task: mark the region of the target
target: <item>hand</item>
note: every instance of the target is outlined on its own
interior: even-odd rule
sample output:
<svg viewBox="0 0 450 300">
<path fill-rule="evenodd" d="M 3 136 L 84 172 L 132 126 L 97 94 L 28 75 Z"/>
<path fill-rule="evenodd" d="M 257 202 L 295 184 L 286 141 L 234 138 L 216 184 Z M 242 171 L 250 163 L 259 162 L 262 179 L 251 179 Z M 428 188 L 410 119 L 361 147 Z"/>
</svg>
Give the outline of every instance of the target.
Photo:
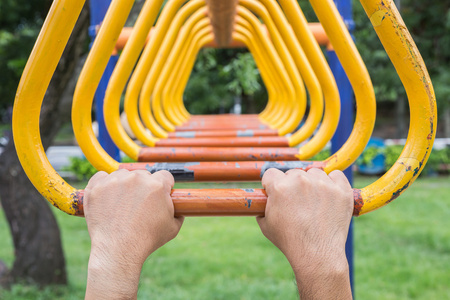
<svg viewBox="0 0 450 300">
<path fill-rule="evenodd" d="M 100 171 L 92 177 L 85 190 L 84 203 L 85 216 L 91 241 L 91 253 L 89 263 L 88 285 L 85 298 L 98 298 L 102 296 L 109 299 L 113 299 L 118 295 L 135 297 L 137 291 L 137 286 L 141 269 L 144 262 L 151 253 L 175 237 L 178 233 L 183 222 L 183 218 L 174 218 L 174 209 L 170 194 L 174 181 L 173 177 L 168 171 L 162 171 L 151 174 L 146 171 L 134 171 L 120 170 L 109 174 Z"/>
<path fill-rule="evenodd" d="M 328 287 L 323 281 L 333 282 L 340 286 L 348 287 L 344 291 L 348 297 L 349 283 L 342 285 L 342 280 L 348 283 L 348 265 L 345 255 L 345 244 L 353 210 L 353 196 L 352 189 L 344 174 L 339 171 L 333 171 L 328 175 L 320 169 L 311 169 L 307 172 L 300 170 L 291 170 L 285 173 L 275 169 L 270 169 L 263 175 L 262 184 L 268 195 L 265 217 L 256 218 L 264 235 L 285 254 L 294 270 L 302 299 L 315 299 L 307 295 L 320 295 L 327 298 L 335 295 L 336 287 Z M 329 280 L 331 278 L 338 279 L 341 281 Z M 338 298 L 343 299 L 349 297 Z"/>
</svg>

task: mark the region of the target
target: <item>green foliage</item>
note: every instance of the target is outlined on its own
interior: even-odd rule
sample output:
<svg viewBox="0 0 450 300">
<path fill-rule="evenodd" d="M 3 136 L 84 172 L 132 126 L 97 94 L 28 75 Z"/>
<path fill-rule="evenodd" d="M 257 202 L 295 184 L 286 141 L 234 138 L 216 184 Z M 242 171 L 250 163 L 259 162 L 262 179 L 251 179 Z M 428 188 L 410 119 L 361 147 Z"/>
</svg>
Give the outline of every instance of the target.
<svg viewBox="0 0 450 300">
<path fill-rule="evenodd" d="M 97 171 L 97 169 L 93 167 L 91 163 L 85 158 L 77 157 L 71 157 L 69 159 L 70 161 L 70 165 L 66 167 L 63 168 L 64 171 L 69 171 L 73 173 L 77 178 L 79 180 L 89 180 Z M 121 161 L 124 163 L 131 163 L 136 162 L 128 156 L 124 156 Z"/>
<path fill-rule="evenodd" d="M 74 157 L 70 157 L 70 165 L 67 167 L 63 168 L 64 171 L 69 171 L 76 175 L 79 181 L 80 180 L 87 180 L 93 176 L 97 171 L 86 158 Z"/>
<path fill-rule="evenodd" d="M 262 109 L 267 99 L 261 78 L 258 70 L 251 54 L 245 50 L 241 49 L 202 49 L 199 53 L 193 70 L 184 94 L 186 106 L 191 113 L 198 114 L 228 112 L 234 103 L 234 97 L 239 96 L 247 96 L 255 99 L 257 103 L 258 109 Z"/>
<path fill-rule="evenodd" d="M 257 91 L 261 89 L 260 78 L 259 72 L 257 68 L 251 53 L 238 53 L 235 59 L 234 59 L 228 64 L 224 66 L 219 74 L 230 82 L 226 85 L 227 89 L 235 95 L 244 95 L 253 96 Z"/>
<path fill-rule="evenodd" d="M 450 63 L 450 34 L 450 2 L 437 0 L 425 1 L 402 0 L 400 12 L 426 64 L 434 86 L 439 110 L 450 105 L 450 71 L 448 67 Z M 400 98 L 407 99 L 403 86 L 368 19 L 359 1 L 353 0 L 354 16 L 356 27 L 354 33 L 357 46 L 371 76 L 374 85 L 377 101 L 395 101 Z"/>
<path fill-rule="evenodd" d="M 385 156 L 385 160 L 386 170 L 392 167 L 400 155 L 403 149 L 404 145 L 391 145 L 383 148 L 373 147 L 367 147 L 361 155 L 356 162 L 357 165 L 362 165 L 371 166 L 373 159 L 380 154 Z M 421 174 L 425 175 L 432 174 L 439 172 L 448 172 L 450 169 L 450 146 L 442 149 L 437 150 L 437 149 L 432 150 L 429 158 Z"/>
<path fill-rule="evenodd" d="M 330 149 L 326 149 L 321 151 L 311 158 L 312 161 L 322 161 L 330 157 L 331 153 Z"/>
<path fill-rule="evenodd" d="M 0 111 L 13 103 L 15 94 L 22 72 L 35 41 L 43 22 L 45 15 L 50 7 L 51 1 L 43 0 L 34 1 L 22 0 L 0 0 L 0 96 Z"/>
<path fill-rule="evenodd" d="M 384 150 L 382 150 L 377 147 L 367 147 L 363 152 L 358 158 L 356 162 L 357 165 L 362 165 L 369 166 L 369 167 L 373 166 L 373 161 L 377 155 L 378 155 Z"/>
</svg>

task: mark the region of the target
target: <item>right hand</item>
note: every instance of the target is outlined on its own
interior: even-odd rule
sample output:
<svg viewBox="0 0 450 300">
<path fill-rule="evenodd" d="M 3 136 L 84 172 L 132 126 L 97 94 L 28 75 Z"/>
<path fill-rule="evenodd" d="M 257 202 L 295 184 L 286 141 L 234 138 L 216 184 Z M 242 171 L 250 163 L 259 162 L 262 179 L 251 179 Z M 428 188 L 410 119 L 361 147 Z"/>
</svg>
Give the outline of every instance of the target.
<svg viewBox="0 0 450 300">
<path fill-rule="evenodd" d="M 344 174 L 340 171 L 333 171 L 328 175 L 320 169 L 311 169 L 306 172 L 302 170 L 291 170 L 285 173 L 275 169 L 268 169 L 262 179 L 262 184 L 268 195 L 265 217 L 258 217 L 257 221 L 264 235 L 284 253 L 294 268 L 306 268 L 315 262 L 325 264 L 344 258 L 346 265 L 345 254 L 345 245 L 353 210 L 353 194 L 352 189 Z"/>
</svg>

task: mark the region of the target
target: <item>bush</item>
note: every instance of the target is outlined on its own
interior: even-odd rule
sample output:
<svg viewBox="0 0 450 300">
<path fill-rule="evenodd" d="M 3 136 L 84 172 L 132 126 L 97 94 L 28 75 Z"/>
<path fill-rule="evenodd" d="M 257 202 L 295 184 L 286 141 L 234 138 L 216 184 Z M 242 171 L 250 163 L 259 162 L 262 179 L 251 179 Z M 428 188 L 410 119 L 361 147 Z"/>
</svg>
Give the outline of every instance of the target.
<svg viewBox="0 0 450 300">
<path fill-rule="evenodd" d="M 76 175 L 77 179 L 81 181 L 84 180 L 89 180 L 97 171 L 98 170 L 94 167 L 92 165 L 86 158 L 76 157 L 70 157 L 70 165 L 67 167 L 63 168 L 64 171 L 69 171 Z M 130 163 L 135 162 L 135 161 L 127 156 L 123 158 L 122 157 L 122 162 L 126 163 Z"/>
<path fill-rule="evenodd" d="M 361 155 L 356 162 L 357 165 L 365 165 L 370 166 L 371 162 L 377 155 L 381 154 L 385 156 L 386 170 L 392 167 L 400 155 L 403 149 L 403 145 L 394 145 L 390 146 L 387 146 L 383 148 L 367 147 Z M 436 149 L 432 150 L 429 158 L 421 174 L 428 175 L 438 173 L 448 173 L 450 169 L 450 146 L 442 149 Z"/>
<path fill-rule="evenodd" d="M 70 157 L 70 165 L 67 167 L 63 168 L 64 171 L 69 171 L 76 175 L 77 179 L 81 181 L 83 180 L 87 180 L 93 176 L 97 171 L 92 165 L 86 158 L 74 157 Z"/>
</svg>

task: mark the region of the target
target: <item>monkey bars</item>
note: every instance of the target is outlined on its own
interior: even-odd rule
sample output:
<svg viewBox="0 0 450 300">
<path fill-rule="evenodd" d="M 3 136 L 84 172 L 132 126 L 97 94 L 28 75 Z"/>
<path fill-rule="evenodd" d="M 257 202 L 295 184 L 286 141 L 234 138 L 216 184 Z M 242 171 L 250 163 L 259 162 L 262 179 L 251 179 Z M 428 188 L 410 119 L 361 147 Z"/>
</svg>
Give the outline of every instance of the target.
<svg viewBox="0 0 450 300">
<path fill-rule="evenodd" d="M 419 175 L 431 152 L 436 130 L 436 106 L 433 88 L 423 61 L 392 0 L 360 0 L 363 6 L 404 85 L 410 104 L 410 127 L 406 144 L 398 160 L 386 174 L 370 185 L 362 189 L 354 189 L 354 215 L 364 214 L 395 200 Z M 18 88 L 13 115 L 13 132 L 18 156 L 26 173 L 39 192 L 54 205 L 68 214 L 83 215 L 83 191 L 74 189 L 62 179 L 49 163 L 42 146 L 39 129 L 39 114 L 43 98 L 51 78 L 84 3 L 78 0 L 59 0 L 54 1 L 26 66 Z M 252 163 L 256 165 L 251 176 L 260 177 L 267 168 L 276 167 L 281 169 L 319 167 L 328 172 L 334 169 L 344 169 L 365 146 L 373 127 L 375 106 L 370 80 L 355 47 L 338 14 L 331 0 L 311 0 L 312 5 L 343 65 L 355 91 L 357 106 L 357 113 L 353 132 L 343 147 L 335 154 L 323 162 L 238 162 L 239 166 Z M 263 216 L 266 198 L 264 190 L 240 190 L 218 189 L 214 190 L 172 190 L 176 215 L 193 216 L 207 215 L 226 216 L 232 215 Z M 81 111 L 81 99 L 92 100 L 97 85 L 123 27 L 133 2 L 113 0 L 84 67 L 74 97 L 74 111 Z M 121 165 L 115 161 L 101 148 L 92 132 L 90 115 L 79 114 L 73 117 L 74 128 L 86 128 L 82 135 L 77 131 L 77 139 L 87 141 L 90 147 L 83 147 L 86 156 L 95 162 L 96 168 L 111 172 L 123 167 L 155 170 L 176 167 L 168 164 L 150 164 Z M 280 4 L 299 41 L 305 26 L 298 29 L 295 22 L 302 22 L 300 7 L 295 0 L 279 0 Z M 147 46 L 133 74 L 148 74 L 157 53 Z M 174 175 L 183 174 L 191 179 L 201 175 L 201 168 L 205 164 L 196 162 L 177 166 L 183 171 Z M 163 1 L 147 1 L 146 5 L 151 21 L 146 25 L 150 29 Z M 159 45 L 164 37 L 165 30 L 154 30 L 147 45 Z M 139 86 L 132 93 L 137 97 L 146 78 L 132 78 L 127 89 Z M 243 42 L 252 35 L 245 37 L 242 29 L 239 33 L 235 24 L 234 36 Z M 225 175 L 231 163 L 217 162 Z M 186 5 L 204 7 L 204 2 L 193 0 Z M 139 41 L 144 43 L 148 33 L 144 30 L 139 36 Z M 320 56 L 313 57 L 305 51 L 309 61 L 321 60 Z M 206 165 L 206 172 L 212 171 L 212 165 Z M 146 52 L 152 52 L 153 58 L 149 59 Z M 136 146 L 133 150 L 138 155 L 140 149 Z M 148 72 L 137 72 L 141 68 Z M 174 7 L 173 16 L 178 11 Z M 167 14 L 165 8 L 161 16 Z M 194 172 L 188 168 L 197 168 Z"/>
</svg>

